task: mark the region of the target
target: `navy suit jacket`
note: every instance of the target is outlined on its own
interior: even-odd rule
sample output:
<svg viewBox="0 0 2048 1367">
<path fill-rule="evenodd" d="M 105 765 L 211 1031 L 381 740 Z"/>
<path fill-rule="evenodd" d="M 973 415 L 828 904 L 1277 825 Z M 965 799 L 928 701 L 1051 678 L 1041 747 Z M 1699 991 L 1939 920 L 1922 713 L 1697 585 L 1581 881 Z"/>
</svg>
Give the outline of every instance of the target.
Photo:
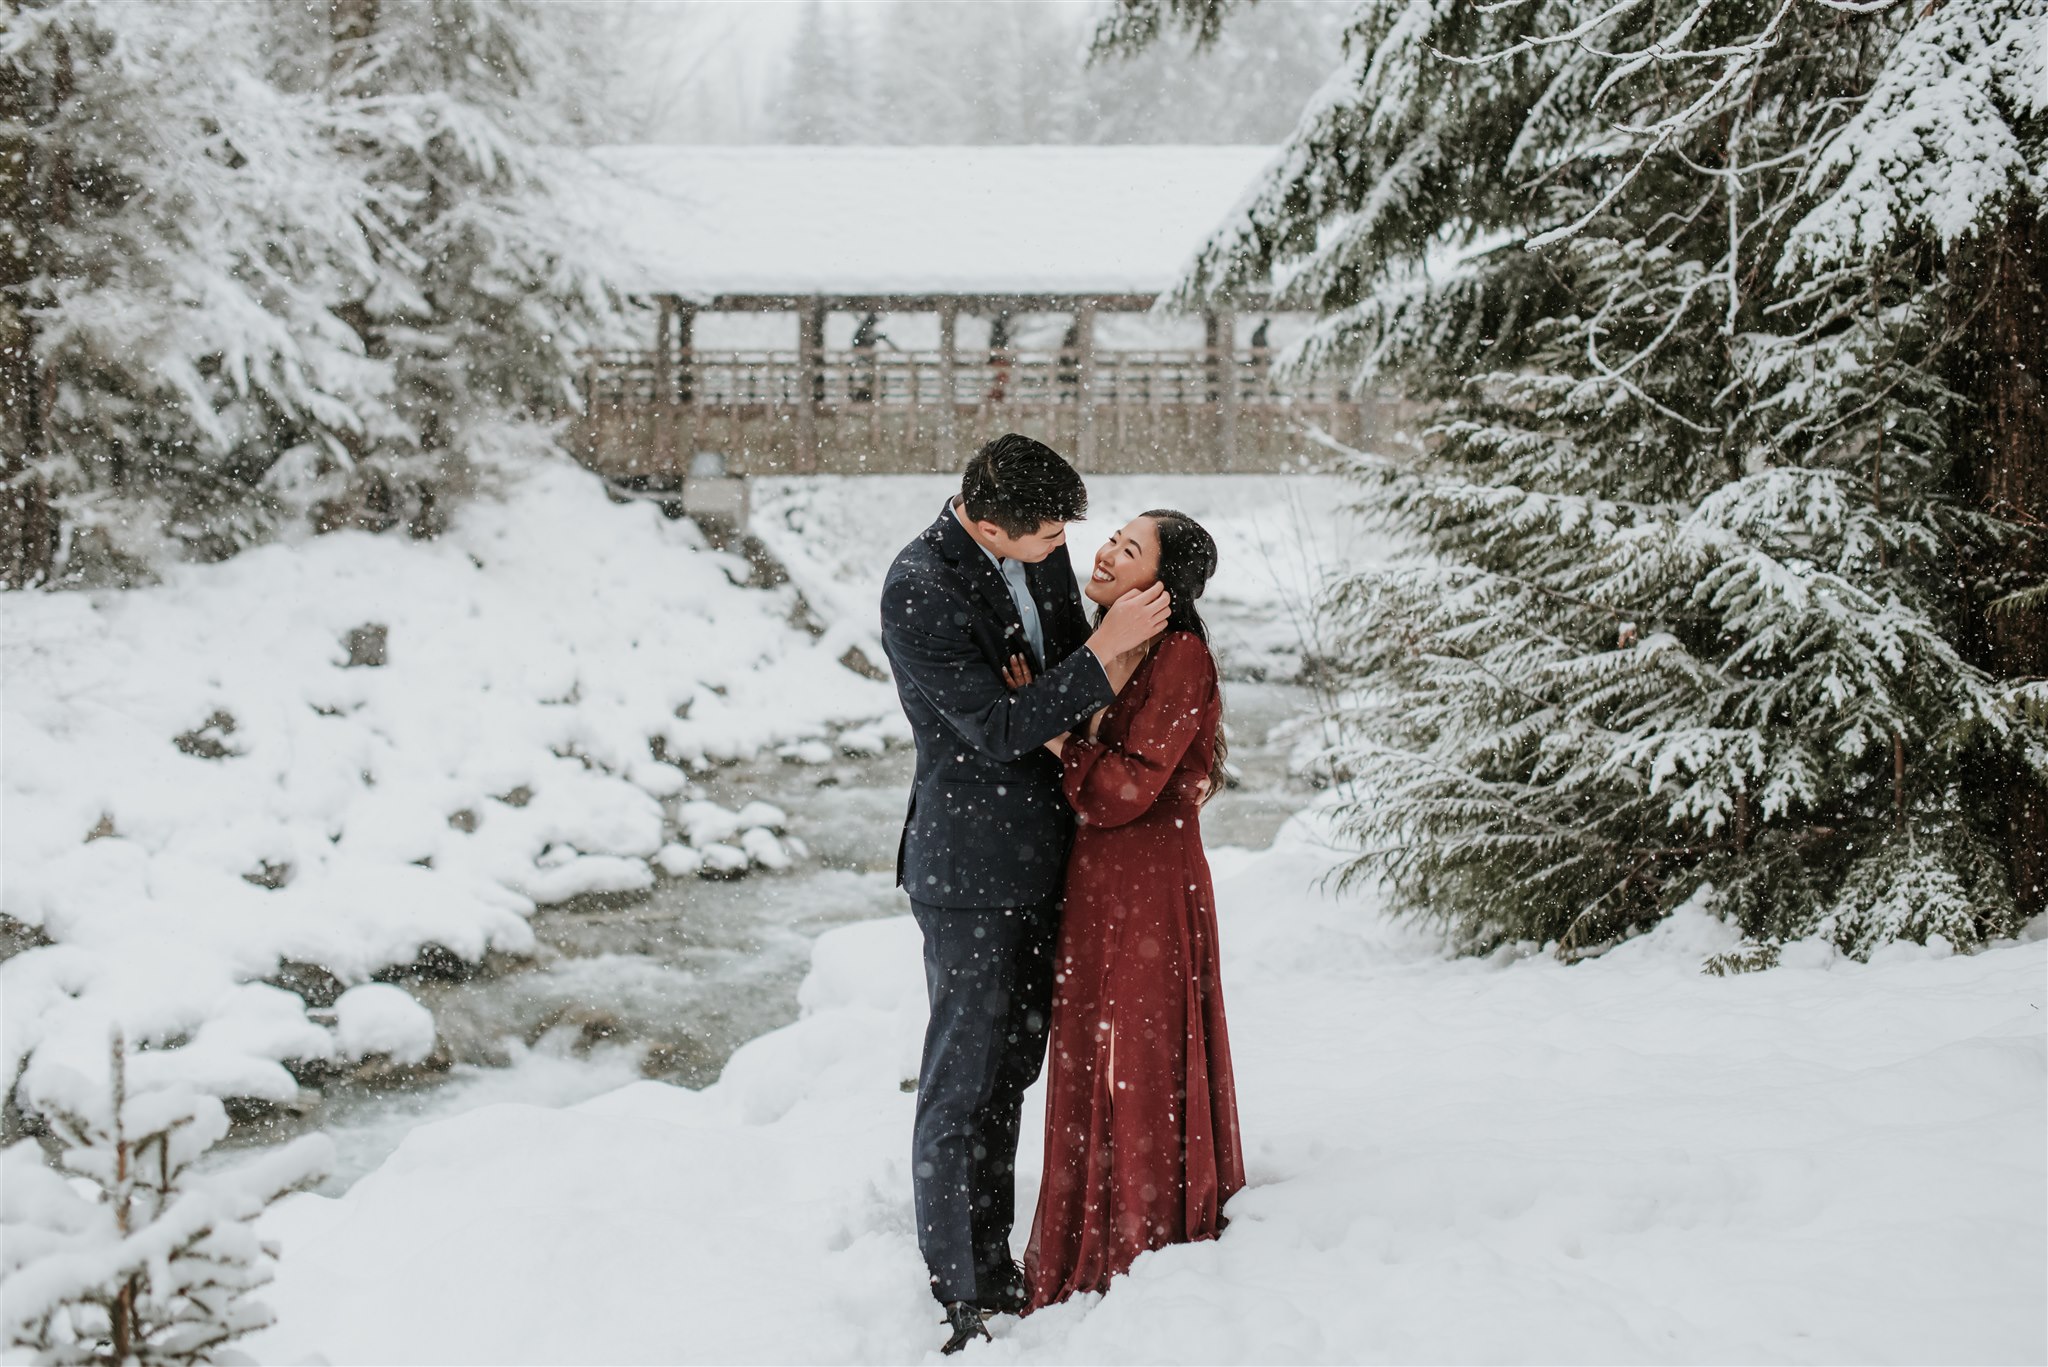
<svg viewBox="0 0 2048 1367">
<path fill-rule="evenodd" d="M 944 908 L 1002 908 L 1034 904 L 1059 896 L 1074 822 L 1061 790 L 1061 765 L 1043 746 L 1112 701 L 1115 695 L 1094 653 L 1081 648 L 1090 632 L 1065 546 L 1025 571 L 1039 612 L 1047 659 L 1035 662 L 1035 682 L 1013 692 L 1000 675 L 1011 654 L 1030 653 L 1017 610 L 1000 572 L 961 524 L 949 503 L 934 523 L 898 555 L 886 578 L 881 607 L 882 641 L 917 748 L 915 778 L 899 850 L 898 882 L 915 901 Z"/>
</svg>

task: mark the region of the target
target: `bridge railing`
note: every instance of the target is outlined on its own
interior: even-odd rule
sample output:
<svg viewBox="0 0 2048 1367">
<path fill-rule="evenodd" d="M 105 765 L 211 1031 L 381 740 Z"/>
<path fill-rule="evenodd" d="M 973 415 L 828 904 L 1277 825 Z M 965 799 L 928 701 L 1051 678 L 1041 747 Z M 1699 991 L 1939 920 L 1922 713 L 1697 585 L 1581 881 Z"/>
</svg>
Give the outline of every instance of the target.
<svg viewBox="0 0 2048 1367">
<path fill-rule="evenodd" d="M 1008 351 L 945 354 L 876 348 L 819 351 L 682 349 L 608 352 L 591 355 L 585 376 L 585 413 L 579 439 L 588 461 L 609 473 L 664 477 L 702 448 L 721 451 L 742 472 L 957 469 L 961 451 L 1004 430 L 1043 434 L 1085 469 L 1108 471 L 1164 469 L 1269 470 L 1294 468 L 1323 451 L 1303 433 L 1309 425 L 1354 442 L 1376 427 L 1383 405 L 1327 378 L 1281 386 L 1264 350 Z"/>
<path fill-rule="evenodd" d="M 807 376 L 812 402 L 828 404 L 943 405 L 949 396 L 955 404 L 1081 402 L 1085 381 L 1096 402 L 1150 404 L 1218 403 L 1229 397 L 1241 405 L 1344 402 L 1348 396 L 1340 384 L 1326 378 L 1282 387 L 1273 377 L 1270 354 L 1262 350 L 1217 351 L 1192 349 L 1097 352 L 1091 360 L 1076 352 L 1015 352 L 955 358 L 949 366 L 940 352 L 842 350 L 821 352 L 807 368 L 799 351 L 681 351 L 665 357 L 654 351 L 602 352 L 591 357 L 585 379 L 586 401 L 593 404 L 652 403 L 794 406 L 804 402 Z"/>
</svg>

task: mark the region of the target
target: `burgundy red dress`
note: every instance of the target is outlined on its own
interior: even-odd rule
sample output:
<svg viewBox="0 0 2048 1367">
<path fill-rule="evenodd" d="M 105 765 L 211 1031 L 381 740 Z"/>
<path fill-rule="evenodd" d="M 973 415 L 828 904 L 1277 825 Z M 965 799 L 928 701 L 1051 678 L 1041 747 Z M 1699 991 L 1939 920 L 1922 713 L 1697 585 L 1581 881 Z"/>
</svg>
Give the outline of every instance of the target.
<svg viewBox="0 0 2048 1367">
<path fill-rule="evenodd" d="M 1244 1185 L 1238 1118 L 1219 978 L 1214 893 L 1200 838 L 1198 783 L 1209 774 L 1222 709 L 1213 659 L 1201 638 L 1179 631 L 1161 640 L 1104 717 L 1097 741 L 1070 740 L 1063 753 L 1065 792 L 1081 821 L 1069 861 L 1050 1032 L 1044 1178 L 1025 1261 L 1032 1310 L 1106 1285 L 1145 1250 L 1216 1236 L 1222 1225 L 1221 1206 Z"/>
</svg>

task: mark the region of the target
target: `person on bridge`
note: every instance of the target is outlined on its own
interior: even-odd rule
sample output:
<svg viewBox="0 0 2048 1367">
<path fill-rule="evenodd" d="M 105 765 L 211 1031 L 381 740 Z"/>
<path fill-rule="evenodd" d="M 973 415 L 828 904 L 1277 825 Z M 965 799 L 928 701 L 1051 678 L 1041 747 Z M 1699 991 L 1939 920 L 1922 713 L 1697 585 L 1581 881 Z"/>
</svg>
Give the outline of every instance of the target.
<svg viewBox="0 0 2048 1367">
<path fill-rule="evenodd" d="M 895 345 L 880 331 L 879 315 L 870 310 L 859 321 L 851 341 L 851 349 L 855 358 L 849 376 L 849 400 L 856 403 L 866 403 L 875 401 L 878 375 L 877 348 L 879 344 Z"/>
<path fill-rule="evenodd" d="M 898 854 L 898 875 L 921 930 L 930 1012 L 917 1085 L 912 1172 L 919 1245 L 950 1332 L 943 1351 L 956 1352 L 985 1331 L 985 1315 L 1023 1312 L 1030 1296 L 1009 1242 L 1014 1223 L 1015 1163 L 1024 1093 L 1042 1068 L 1053 989 L 1053 957 L 1074 818 L 1062 796 L 1062 763 L 1044 746 L 1107 707 L 1130 678 L 1145 644 L 1166 626 L 1171 604 L 1160 585 L 1120 597 L 1090 633 L 1065 545 L 1066 524 L 1085 513 L 1087 494 L 1080 476 L 1050 447 L 1016 433 L 984 445 L 963 472 L 960 494 L 897 556 L 886 577 L 881 606 L 883 644 L 917 748 L 914 780 Z M 1004 675 L 1023 668 L 1035 677 L 1013 689 Z"/>
</svg>

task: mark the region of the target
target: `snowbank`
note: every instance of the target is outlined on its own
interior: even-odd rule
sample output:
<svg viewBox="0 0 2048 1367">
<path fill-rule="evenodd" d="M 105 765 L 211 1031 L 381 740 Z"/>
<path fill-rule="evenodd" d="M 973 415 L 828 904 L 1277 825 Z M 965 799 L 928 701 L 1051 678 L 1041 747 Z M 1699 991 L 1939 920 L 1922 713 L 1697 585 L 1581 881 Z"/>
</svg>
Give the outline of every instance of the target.
<svg viewBox="0 0 2048 1367">
<path fill-rule="evenodd" d="M 1428 938 L 1313 888 L 1331 857 L 1297 825 L 1268 853 L 1217 852 L 1225 968 L 1251 1174 L 1221 1241 L 1149 1254 L 1113 1291 L 996 1328 L 964 1361 L 2039 1361 L 2044 1354 L 2044 943 L 1958 957 L 1901 951 L 1867 967 L 1832 959 L 1724 980 L 1701 975 L 1701 957 L 1733 941 L 1720 924 L 1688 914 L 1598 960 L 1567 968 L 1548 958 L 1448 961 Z M 909 1361 L 930 1357 L 941 1336 L 914 1243 L 906 1155 L 923 1004 L 916 928 L 907 918 L 841 928 L 819 940 L 798 1023 L 748 1044 L 705 1092 L 638 1083 L 568 1110 L 503 1105 L 423 1127 L 343 1198 L 297 1197 L 267 1216 L 264 1232 L 284 1243 L 275 1328 L 252 1346 L 262 1359 L 380 1362 Z M 1022 1205 L 1030 1210 L 1039 1163 L 1036 1099 L 1027 1120 Z"/>
<path fill-rule="evenodd" d="M 135 1062 L 139 1086 L 184 1081 L 216 1094 L 291 1101 L 297 1086 L 280 1062 L 378 1051 L 408 1062 L 424 1054 L 421 1017 L 377 997 L 342 996 L 338 1035 L 295 993 L 261 983 L 285 960 L 324 967 L 347 987 L 437 946 L 461 960 L 529 949 L 534 903 L 650 885 L 651 859 L 672 839 L 660 801 L 690 787 L 684 768 L 869 727 L 896 711 L 891 689 L 841 667 L 834 651 L 789 624 L 794 593 L 741 587 L 749 568 L 644 503 L 613 505 L 595 478 L 564 461 L 506 469 L 502 496 L 473 502 L 437 542 L 345 533 L 259 549 L 220 565 L 171 567 L 160 586 L 119 593 L 4 594 L 4 912 L 51 940 L 0 965 L 6 1076 L 23 1060 L 97 1059 L 113 1020 L 150 1047 Z"/>
</svg>

